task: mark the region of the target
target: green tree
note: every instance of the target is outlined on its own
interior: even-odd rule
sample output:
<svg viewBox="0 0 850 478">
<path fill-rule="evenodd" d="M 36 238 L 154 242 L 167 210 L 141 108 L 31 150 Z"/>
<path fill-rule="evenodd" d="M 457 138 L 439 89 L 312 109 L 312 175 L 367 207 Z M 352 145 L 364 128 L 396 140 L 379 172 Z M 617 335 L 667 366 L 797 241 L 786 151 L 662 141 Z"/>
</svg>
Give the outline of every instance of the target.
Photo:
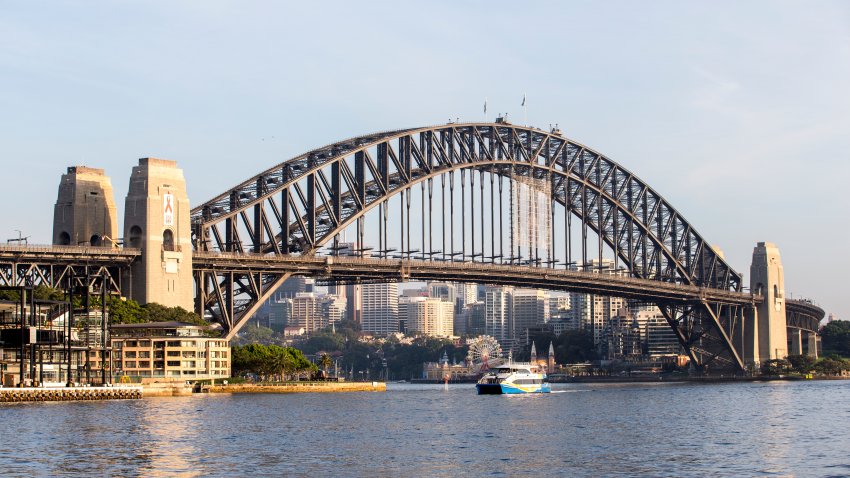
<svg viewBox="0 0 850 478">
<path fill-rule="evenodd" d="M 555 349 L 555 359 L 557 363 L 580 363 L 595 360 L 597 357 L 596 350 L 591 333 L 582 329 L 577 330 L 568 330 L 563 332 L 556 340 L 554 345 Z"/>
<path fill-rule="evenodd" d="M 792 370 L 798 373 L 805 374 L 815 370 L 816 359 L 807 355 L 792 355 L 787 357 L 787 359 L 791 366 Z"/>
<path fill-rule="evenodd" d="M 850 357 L 850 321 L 840 320 L 836 320 L 830 322 L 823 327 L 820 332 L 824 354 L 837 354 L 844 357 Z"/>
<path fill-rule="evenodd" d="M 820 374 L 832 376 L 840 374 L 844 370 L 850 370 L 850 361 L 844 359 L 834 354 L 821 359 L 815 364 L 814 369 Z"/>
<path fill-rule="evenodd" d="M 332 364 L 334 362 L 333 361 L 330 356 L 326 353 L 325 353 L 321 355 L 320 360 L 320 364 L 322 368 L 326 373 Z"/>
<path fill-rule="evenodd" d="M 145 322 L 143 310 L 139 303 L 130 299 L 123 299 L 115 297 L 110 297 L 107 301 L 107 309 L 109 313 L 109 321 L 113 324 L 126 324 L 141 323 Z"/>
<path fill-rule="evenodd" d="M 791 367 L 791 365 L 788 360 L 782 359 L 772 359 L 766 361 L 761 364 L 761 372 L 763 375 L 774 376 L 788 373 L 788 372 Z"/>
<path fill-rule="evenodd" d="M 280 345 L 280 338 L 272 329 L 255 325 L 247 325 L 242 328 L 234 341 L 235 344 L 240 345 L 252 344 L 273 345 Z"/>
</svg>

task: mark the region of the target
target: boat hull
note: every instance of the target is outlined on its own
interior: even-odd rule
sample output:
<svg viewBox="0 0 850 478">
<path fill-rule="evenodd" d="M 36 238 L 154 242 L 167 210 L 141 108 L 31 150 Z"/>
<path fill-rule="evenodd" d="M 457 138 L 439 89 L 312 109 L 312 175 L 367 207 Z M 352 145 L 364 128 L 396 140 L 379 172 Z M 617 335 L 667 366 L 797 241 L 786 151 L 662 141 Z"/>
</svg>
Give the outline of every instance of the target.
<svg viewBox="0 0 850 478">
<path fill-rule="evenodd" d="M 530 387 L 524 386 L 520 386 L 507 383 L 500 384 L 477 384 L 476 386 L 479 394 L 516 394 L 539 393 L 551 393 L 551 388 L 549 384 L 545 383 L 539 386 Z"/>
</svg>

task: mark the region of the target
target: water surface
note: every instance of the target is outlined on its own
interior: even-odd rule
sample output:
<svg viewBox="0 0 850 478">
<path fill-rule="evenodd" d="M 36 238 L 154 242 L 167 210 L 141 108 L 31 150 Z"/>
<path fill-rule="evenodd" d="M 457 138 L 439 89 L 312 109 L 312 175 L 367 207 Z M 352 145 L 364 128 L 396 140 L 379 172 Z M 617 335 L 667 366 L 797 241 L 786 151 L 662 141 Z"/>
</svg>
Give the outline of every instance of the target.
<svg viewBox="0 0 850 478">
<path fill-rule="evenodd" d="M 660 476 L 850 476 L 850 381 L 724 384 L 554 384 L 552 394 L 517 396 L 477 396 L 473 385 L 391 385 L 386 393 L 302 394 L 271 395 L 251 394 L 217 395 L 104 402 L 0 404 L 3 425 L 0 466 L 3 476 L 97 475 L 102 476 L 332 476 L 627 476 L 639 474 Z"/>
</svg>

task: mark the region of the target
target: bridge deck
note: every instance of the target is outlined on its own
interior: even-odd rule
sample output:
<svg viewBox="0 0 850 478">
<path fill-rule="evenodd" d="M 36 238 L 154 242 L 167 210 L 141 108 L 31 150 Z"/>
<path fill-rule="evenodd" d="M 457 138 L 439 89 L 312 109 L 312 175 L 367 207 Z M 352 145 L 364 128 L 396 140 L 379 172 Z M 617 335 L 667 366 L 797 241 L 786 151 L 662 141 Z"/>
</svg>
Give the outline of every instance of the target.
<svg viewBox="0 0 850 478">
<path fill-rule="evenodd" d="M 745 305 L 760 302 L 763 298 L 750 294 L 606 274 L 524 266 L 515 266 L 481 263 L 364 258 L 344 256 L 322 256 L 302 255 L 279 256 L 239 253 L 195 252 L 193 256 L 193 268 L 210 272 L 223 271 L 286 273 L 345 281 L 409 280 L 469 282 L 512 285 L 525 287 L 575 291 L 650 301 L 698 302 L 704 300 L 714 302 Z"/>
<path fill-rule="evenodd" d="M 137 257 L 141 255 L 140 249 L 85 246 L 35 245 L 0 245 L 0 260 L 7 262 L 36 262 L 40 261 L 78 263 L 101 263 L 109 265 L 123 265 L 131 263 Z"/>
</svg>

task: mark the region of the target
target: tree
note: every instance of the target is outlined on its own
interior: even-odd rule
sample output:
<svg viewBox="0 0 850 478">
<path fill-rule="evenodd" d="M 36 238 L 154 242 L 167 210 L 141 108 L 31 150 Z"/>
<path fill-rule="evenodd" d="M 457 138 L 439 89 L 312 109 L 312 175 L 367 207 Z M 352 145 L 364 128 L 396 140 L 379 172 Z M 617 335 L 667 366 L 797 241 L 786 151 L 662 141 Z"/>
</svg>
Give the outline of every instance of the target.
<svg viewBox="0 0 850 478">
<path fill-rule="evenodd" d="M 764 375 L 774 376 L 787 373 L 791 366 L 788 360 L 782 359 L 770 359 L 772 360 L 767 360 L 761 364 L 761 373 Z"/>
<path fill-rule="evenodd" d="M 799 373 L 804 374 L 808 373 L 815 369 L 816 359 L 807 355 L 792 355 L 787 357 L 788 362 L 790 363 L 791 367 L 794 371 Z"/>
<path fill-rule="evenodd" d="M 843 359 L 836 355 L 831 355 L 821 359 L 816 363 L 814 368 L 819 373 L 825 375 L 838 375 L 844 370 L 850 370 L 850 361 Z"/>
<path fill-rule="evenodd" d="M 555 358 L 557 363 L 581 363 L 597 359 L 596 348 L 593 342 L 592 334 L 587 331 L 582 329 L 564 331 L 557 339 L 555 343 Z"/>
<path fill-rule="evenodd" d="M 322 368 L 325 372 L 327 372 L 333 362 L 330 356 L 326 353 L 325 353 L 321 355 L 320 360 L 320 364 Z"/>
<path fill-rule="evenodd" d="M 238 345 L 257 344 L 268 345 L 279 345 L 280 341 L 275 332 L 270 328 L 252 325 L 247 325 L 240 330 L 238 336 L 233 342 Z"/>
<path fill-rule="evenodd" d="M 820 332 L 823 348 L 825 354 L 837 354 L 844 357 L 850 357 L 850 321 L 840 320 L 836 320 L 830 322 L 823 327 Z"/>
</svg>

